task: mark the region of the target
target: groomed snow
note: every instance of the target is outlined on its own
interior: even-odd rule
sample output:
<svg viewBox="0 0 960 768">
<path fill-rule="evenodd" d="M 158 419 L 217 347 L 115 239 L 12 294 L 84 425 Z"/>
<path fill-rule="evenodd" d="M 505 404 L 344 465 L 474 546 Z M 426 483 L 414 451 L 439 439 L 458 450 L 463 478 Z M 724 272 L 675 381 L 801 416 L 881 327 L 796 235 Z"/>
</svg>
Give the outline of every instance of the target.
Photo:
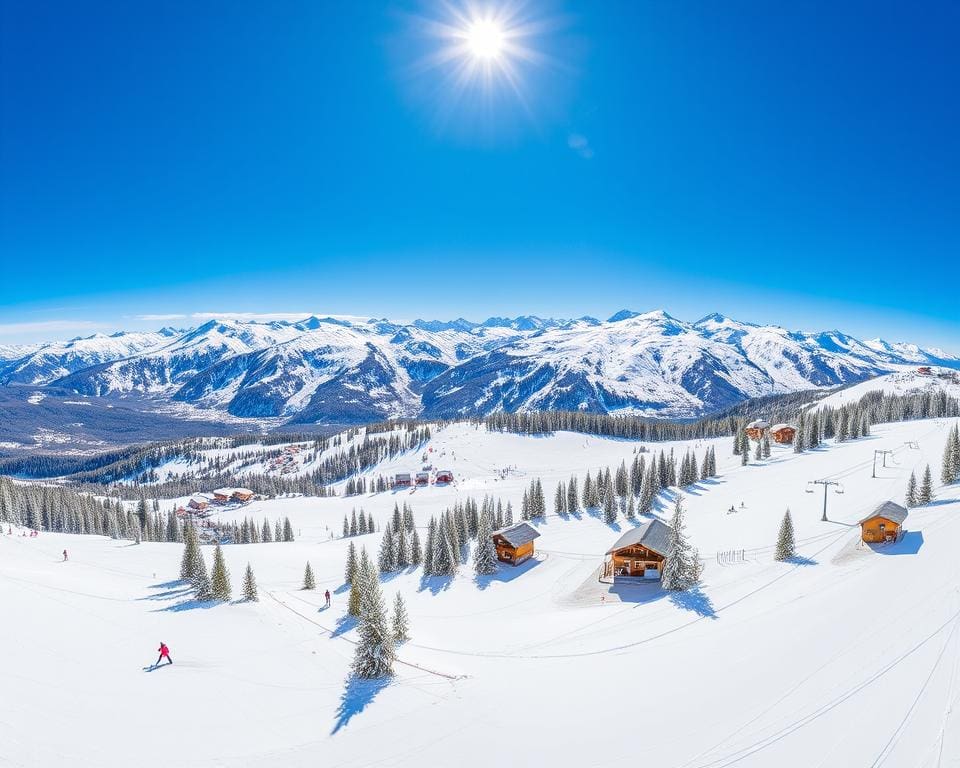
<svg viewBox="0 0 960 768">
<path fill-rule="evenodd" d="M 701 591 L 669 596 L 653 585 L 609 587 L 595 581 L 603 552 L 621 533 L 589 515 L 540 522 L 537 559 L 478 582 L 468 564 L 454 580 L 421 580 L 419 571 L 383 578 L 387 601 L 399 590 L 407 600 L 413 639 L 401 648 L 396 678 L 386 684 L 348 682 L 354 632 L 344 617 L 346 593 L 340 589 L 347 541 L 338 538 L 344 513 L 361 506 L 383 524 L 395 502 L 409 501 L 419 525 L 456 499 L 492 493 L 515 504 L 532 477 L 542 478 L 549 508 L 556 481 L 631 459 L 636 443 L 565 433 L 544 438 L 492 433 L 463 424 L 437 431 L 430 459 L 455 471 L 456 485 L 349 498 L 291 498 L 252 503 L 234 514 L 272 518 L 288 514 L 300 536 L 296 542 L 224 547 L 237 593 L 246 562 L 257 572 L 262 602 L 201 607 L 189 602 L 175 581 L 182 547 L 66 535 L 0 536 L 0 691 L 0 762 L 12 765 L 131 766 L 434 766 L 655 764 L 674 768 L 957 765 L 960 761 L 960 487 L 939 490 L 937 503 L 911 511 L 902 542 L 874 551 L 857 547 L 856 520 L 882 499 L 902 500 L 907 475 L 930 462 L 936 474 L 950 422 L 930 420 L 874 427 L 874 436 L 798 455 L 777 446 L 770 460 L 741 468 L 728 439 L 716 441 L 720 478 L 686 492 L 689 530 L 707 563 Z M 793 563 L 772 562 L 772 545 L 785 507 L 793 511 L 801 557 Z M 839 479 L 845 493 L 828 495 L 830 522 L 820 522 L 823 493 L 806 494 L 808 480 Z M 372 469 L 373 474 L 419 469 L 419 455 L 408 455 Z M 146 673 L 161 639 L 170 646 L 175 665 Z M 874 449 L 894 450 L 891 466 L 870 477 Z M 298 590 L 308 558 L 317 576 L 317 592 Z M 716 552 L 744 549 L 745 562 L 719 566 Z M 353 539 L 376 555 L 380 534 Z M 333 608 L 323 611 L 322 591 L 334 591 Z"/>
</svg>

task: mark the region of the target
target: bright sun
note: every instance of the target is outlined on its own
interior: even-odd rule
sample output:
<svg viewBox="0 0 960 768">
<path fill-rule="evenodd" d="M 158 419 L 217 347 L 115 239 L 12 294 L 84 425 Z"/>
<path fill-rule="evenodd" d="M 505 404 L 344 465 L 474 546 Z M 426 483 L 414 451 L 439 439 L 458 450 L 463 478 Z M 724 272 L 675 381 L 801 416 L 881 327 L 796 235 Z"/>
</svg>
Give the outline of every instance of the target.
<svg viewBox="0 0 960 768">
<path fill-rule="evenodd" d="M 496 59 L 501 55 L 504 49 L 504 31 L 497 23 L 487 20 L 480 20 L 471 24 L 466 33 L 466 40 L 470 51 L 473 56 L 480 59 Z"/>
</svg>

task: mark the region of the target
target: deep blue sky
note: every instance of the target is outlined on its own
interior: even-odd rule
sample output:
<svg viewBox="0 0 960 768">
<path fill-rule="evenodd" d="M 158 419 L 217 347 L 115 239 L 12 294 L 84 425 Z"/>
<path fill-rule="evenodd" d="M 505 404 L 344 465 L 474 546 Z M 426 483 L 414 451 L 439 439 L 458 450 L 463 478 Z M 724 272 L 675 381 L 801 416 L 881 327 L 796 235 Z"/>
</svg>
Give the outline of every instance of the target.
<svg viewBox="0 0 960 768">
<path fill-rule="evenodd" d="M 607 316 L 620 308 L 659 309 L 690 320 L 715 309 L 739 318 L 810 329 L 827 327 L 960 349 L 960 3 L 862 2 L 526 2 L 522 13 L 539 31 L 525 41 L 538 61 L 516 62 L 521 98 L 503 84 L 452 86 L 448 69 L 416 66 L 442 44 L 422 31 L 421 17 L 445 18 L 441 3 L 19 2 L 0 0 L 0 154 L 0 343 L 160 324 L 138 316 L 208 312 L 325 312 L 398 318 L 508 315 Z"/>
</svg>

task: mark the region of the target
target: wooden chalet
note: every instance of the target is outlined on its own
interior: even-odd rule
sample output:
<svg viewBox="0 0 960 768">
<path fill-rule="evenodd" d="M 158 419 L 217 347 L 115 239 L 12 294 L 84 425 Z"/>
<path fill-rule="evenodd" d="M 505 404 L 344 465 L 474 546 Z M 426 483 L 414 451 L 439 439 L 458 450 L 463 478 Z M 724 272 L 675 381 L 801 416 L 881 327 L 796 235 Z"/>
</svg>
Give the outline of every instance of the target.
<svg viewBox="0 0 960 768">
<path fill-rule="evenodd" d="M 896 541 L 902 533 L 902 527 L 908 513 L 907 509 L 892 501 L 886 501 L 880 505 L 867 516 L 860 521 L 862 541 L 866 543 L 879 543 Z"/>
<path fill-rule="evenodd" d="M 199 497 L 192 497 L 189 501 L 187 506 L 192 510 L 199 511 L 203 511 L 209 506 L 209 502 L 205 498 Z"/>
<path fill-rule="evenodd" d="M 652 520 L 624 533 L 605 554 L 602 578 L 608 580 L 626 579 L 631 580 L 644 579 L 659 580 L 665 563 L 670 553 L 670 527 L 659 520 Z"/>
<path fill-rule="evenodd" d="M 498 559 L 503 562 L 518 565 L 534 555 L 534 540 L 540 536 L 539 532 L 528 523 L 522 522 L 513 526 L 494 533 L 493 539 Z"/>
<path fill-rule="evenodd" d="M 253 499 L 254 492 L 245 488 L 236 488 L 231 495 L 231 499 L 242 502 L 247 502 Z"/>
<path fill-rule="evenodd" d="M 213 502 L 222 504 L 228 502 L 231 498 L 233 494 L 233 488 L 220 488 L 213 491 Z"/>
<path fill-rule="evenodd" d="M 750 439 L 758 441 L 762 439 L 765 432 L 769 429 L 770 425 L 767 421 L 760 419 L 748 423 L 745 430 L 747 435 Z"/>
<path fill-rule="evenodd" d="M 776 443 L 785 444 L 792 444 L 796 434 L 796 428 L 788 424 L 777 424 L 770 427 L 769 432 Z"/>
<path fill-rule="evenodd" d="M 416 475 L 415 481 L 417 486 L 425 486 L 429 485 L 429 479 L 430 477 L 429 472 L 420 471 Z"/>
<path fill-rule="evenodd" d="M 453 482 L 454 478 L 452 471 L 448 470 L 437 470 L 435 477 L 435 482 L 440 483 L 449 483 Z"/>
<path fill-rule="evenodd" d="M 408 487 L 412 485 L 412 481 L 410 473 L 396 473 L 394 480 L 394 487 Z"/>
</svg>

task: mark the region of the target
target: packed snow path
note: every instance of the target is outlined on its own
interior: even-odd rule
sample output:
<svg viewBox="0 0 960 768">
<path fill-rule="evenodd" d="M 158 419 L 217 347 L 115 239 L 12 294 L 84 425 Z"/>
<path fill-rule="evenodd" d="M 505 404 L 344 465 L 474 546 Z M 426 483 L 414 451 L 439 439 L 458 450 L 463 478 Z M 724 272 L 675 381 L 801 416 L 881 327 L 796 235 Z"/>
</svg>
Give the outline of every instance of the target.
<svg viewBox="0 0 960 768">
<path fill-rule="evenodd" d="M 619 534 L 593 515 L 543 521 L 537 559 L 477 581 L 468 565 L 455 580 L 421 580 L 419 571 L 383 577 L 385 597 L 399 590 L 408 601 L 413 638 L 401 648 L 396 678 L 384 683 L 349 683 L 354 634 L 341 585 L 346 541 L 330 538 L 352 506 L 362 506 L 383 524 L 395 501 L 410 499 L 419 525 L 458 497 L 494 493 L 515 504 L 531 477 L 542 477 L 547 496 L 557 480 L 631 458 L 634 443 L 565 434 L 542 438 L 490 434 L 459 425 L 439 432 L 434 450 L 456 452 L 459 486 L 406 494 L 261 502 L 236 514 L 289 515 L 302 534 L 297 542 L 224 547 L 236 589 L 248 560 L 260 582 L 260 603 L 207 606 L 195 604 L 176 579 L 181 547 L 66 535 L 0 536 L 0 691 L 0 764 L 98 766 L 346 766 L 536 764 L 600 766 L 639 762 L 686 768 L 733 766 L 947 766 L 960 764 L 960 488 L 940 489 L 935 504 L 911 511 L 902 541 L 875 550 L 856 546 L 856 519 L 879 500 L 901 499 L 909 471 L 938 463 L 949 423 L 931 420 L 874 427 L 874 436 L 798 456 L 783 448 L 762 464 L 740 467 L 726 440 L 716 441 L 721 477 L 686 494 L 690 532 L 708 564 L 701 590 L 669 596 L 653 584 L 611 588 L 594 580 L 603 552 Z M 801 557 L 790 563 L 773 563 L 771 549 L 785 507 L 793 511 Z M 806 494 L 808 479 L 842 478 L 845 493 L 828 495 L 830 522 L 820 522 L 822 492 Z M 873 449 L 895 450 L 891 466 L 870 478 Z M 174 664 L 147 672 L 161 639 L 170 646 Z M 318 591 L 299 591 L 303 565 L 309 558 L 317 575 Z M 720 566 L 713 554 L 731 549 L 746 550 L 746 561 Z M 353 539 L 375 554 L 381 536 L 371 534 Z M 386 473 L 411 462 L 402 458 L 374 470 Z M 334 593 L 332 609 L 321 609 L 326 587 Z M 504 479 L 495 470 L 509 464 L 519 468 Z"/>
</svg>

